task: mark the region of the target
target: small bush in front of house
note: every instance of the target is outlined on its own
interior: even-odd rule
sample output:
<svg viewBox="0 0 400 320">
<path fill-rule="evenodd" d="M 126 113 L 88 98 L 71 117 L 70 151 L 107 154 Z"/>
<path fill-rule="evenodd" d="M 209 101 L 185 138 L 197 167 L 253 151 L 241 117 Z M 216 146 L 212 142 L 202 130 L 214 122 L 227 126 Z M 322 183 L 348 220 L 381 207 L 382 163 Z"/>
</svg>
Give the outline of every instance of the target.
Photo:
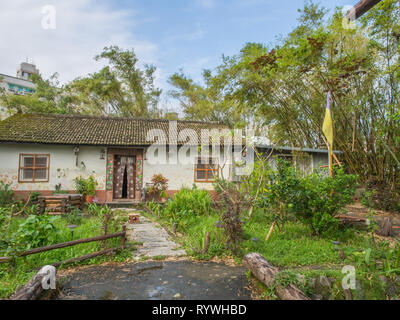
<svg viewBox="0 0 400 320">
<path fill-rule="evenodd" d="M 260 206 L 272 214 L 272 218 L 278 225 L 282 225 L 293 217 L 296 217 L 304 223 L 310 225 L 315 234 L 319 235 L 328 231 L 336 229 L 338 225 L 338 221 L 335 217 L 345 206 L 353 201 L 356 187 L 356 176 L 345 174 L 343 169 L 336 169 L 333 177 L 328 176 L 322 172 L 315 172 L 309 175 L 302 177 L 296 171 L 287 161 L 278 159 L 276 170 L 269 173 L 260 201 Z"/>
<path fill-rule="evenodd" d="M 242 227 L 243 223 L 242 217 L 248 210 L 250 205 L 245 193 L 241 190 L 239 185 L 234 182 L 223 180 L 217 180 L 214 184 L 214 188 L 218 195 L 218 201 L 215 202 L 215 206 L 219 215 L 221 220 L 218 225 L 223 229 L 227 240 L 226 244 L 228 249 L 235 255 L 241 255 L 241 242 L 243 239 L 243 231 Z"/>
<path fill-rule="evenodd" d="M 3 250 L 7 248 L 8 244 L 8 231 L 12 216 L 9 208 L 0 207 L 0 250 Z"/>
<path fill-rule="evenodd" d="M 76 190 L 79 194 L 81 194 L 85 196 L 94 196 L 95 194 L 96 188 L 98 184 L 94 176 L 90 176 L 86 179 L 80 176 L 74 179 Z"/>
<path fill-rule="evenodd" d="M 2 181 L 0 181 L 0 207 L 3 207 L 12 203 L 14 197 L 14 193 L 13 190 L 10 189 L 10 185 L 5 183 Z"/>
<path fill-rule="evenodd" d="M 195 187 L 192 189 L 186 188 L 182 188 L 179 192 L 175 194 L 173 199 L 168 202 L 164 210 L 164 214 L 170 217 L 174 220 L 180 220 L 185 217 L 193 215 L 196 216 L 209 215 L 212 210 L 212 199 L 208 191 L 204 190 L 200 190 Z"/>
<path fill-rule="evenodd" d="M 47 215 L 31 215 L 21 224 L 20 224 L 15 236 L 17 243 L 24 246 L 26 251 L 33 248 L 49 245 L 57 242 L 58 230 L 54 224 L 55 221 L 59 219 L 59 217 L 51 217 Z"/>
<path fill-rule="evenodd" d="M 354 198 L 355 192 L 357 185 L 357 176 L 346 174 L 343 169 L 336 169 L 333 177 L 327 176 L 319 172 L 316 172 L 301 179 L 301 186 L 298 199 L 294 205 L 293 210 L 298 218 L 311 226 L 315 234 L 320 234 L 334 229 L 338 226 L 338 222 L 335 216 L 348 204 L 352 203 Z"/>
<path fill-rule="evenodd" d="M 148 189 L 147 192 L 150 196 L 155 197 L 161 197 L 165 198 L 166 196 L 166 191 L 168 188 L 168 179 L 167 179 L 161 174 L 157 174 L 152 177 L 151 181 L 151 185 Z"/>
<path fill-rule="evenodd" d="M 72 207 L 74 208 L 71 208 L 70 212 L 66 213 L 64 216 L 64 217 L 68 224 L 75 225 L 80 225 L 82 221 L 83 217 L 82 211 L 78 208 Z"/>
<path fill-rule="evenodd" d="M 266 178 L 267 182 L 264 186 L 264 190 L 262 190 L 262 195 L 259 202 L 260 206 L 266 209 L 269 213 L 273 221 L 281 228 L 282 228 L 286 221 L 290 220 L 293 215 L 293 209 L 299 200 L 299 197 L 302 192 L 301 178 L 297 174 L 296 170 L 288 161 L 281 159 L 276 159 L 276 170 L 269 170 Z"/>
<path fill-rule="evenodd" d="M 107 234 L 121 231 L 121 227 L 129 218 L 124 215 L 120 215 L 115 213 L 117 212 L 106 205 L 100 205 L 96 203 L 91 203 L 88 207 L 88 213 L 99 218 L 102 224 L 102 227 L 104 234 Z"/>
</svg>

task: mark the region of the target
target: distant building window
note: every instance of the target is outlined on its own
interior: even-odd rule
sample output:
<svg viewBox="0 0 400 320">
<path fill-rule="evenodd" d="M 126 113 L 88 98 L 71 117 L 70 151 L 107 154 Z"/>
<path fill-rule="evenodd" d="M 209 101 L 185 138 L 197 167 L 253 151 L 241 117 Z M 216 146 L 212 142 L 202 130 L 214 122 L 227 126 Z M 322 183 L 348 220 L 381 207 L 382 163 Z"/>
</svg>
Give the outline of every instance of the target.
<svg viewBox="0 0 400 320">
<path fill-rule="evenodd" d="M 49 165 L 50 155 L 46 154 L 20 154 L 19 165 L 19 182 L 49 182 Z"/>
<path fill-rule="evenodd" d="M 215 158 L 198 158 L 195 165 L 195 182 L 199 182 L 210 183 L 214 182 L 217 177 L 218 179 L 219 173 L 219 169 L 217 161 Z"/>
</svg>

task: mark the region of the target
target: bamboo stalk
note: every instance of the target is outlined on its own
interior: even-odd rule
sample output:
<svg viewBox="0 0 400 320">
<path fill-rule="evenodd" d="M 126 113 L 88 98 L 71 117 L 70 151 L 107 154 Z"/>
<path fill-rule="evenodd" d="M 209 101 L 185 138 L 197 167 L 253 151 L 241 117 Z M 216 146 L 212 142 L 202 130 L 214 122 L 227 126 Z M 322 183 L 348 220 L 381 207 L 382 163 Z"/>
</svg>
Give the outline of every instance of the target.
<svg viewBox="0 0 400 320">
<path fill-rule="evenodd" d="M 265 240 L 268 241 L 273 231 L 276 224 L 276 222 L 274 221 L 270 228 L 270 229 L 267 235 Z"/>
</svg>

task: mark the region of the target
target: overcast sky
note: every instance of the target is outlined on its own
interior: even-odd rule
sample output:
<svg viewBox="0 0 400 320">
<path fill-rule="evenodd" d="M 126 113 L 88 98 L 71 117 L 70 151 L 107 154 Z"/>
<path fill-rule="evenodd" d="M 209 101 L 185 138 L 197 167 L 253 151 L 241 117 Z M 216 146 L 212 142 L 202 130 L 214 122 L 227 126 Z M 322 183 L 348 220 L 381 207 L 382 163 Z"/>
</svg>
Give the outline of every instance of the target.
<svg viewBox="0 0 400 320">
<path fill-rule="evenodd" d="M 18 64 L 28 58 L 36 64 L 43 76 L 47 77 L 55 72 L 59 73 L 61 82 L 65 82 L 100 69 L 102 64 L 93 60 L 94 56 L 102 51 L 103 47 L 111 45 L 134 49 L 142 63 L 151 63 L 157 65 L 157 83 L 166 93 L 170 88 L 166 81 L 171 74 L 182 69 L 196 80 L 200 81 L 202 69 L 207 68 L 213 69 L 220 63 L 222 54 L 229 55 L 236 54 L 246 42 L 272 43 L 280 35 L 285 35 L 296 25 L 298 14 L 297 9 L 303 6 L 304 0 L 140 0 L 133 1 L 123 0 L 16 0 L 10 1 L 0 0 L 0 73 L 15 75 Z M 45 5 L 52 5 L 56 11 L 56 29 L 46 29 L 42 28 L 42 21 L 45 16 L 42 12 Z M 328 9 L 339 6 L 356 4 L 357 0 L 317 0 Z"/>
</svg>

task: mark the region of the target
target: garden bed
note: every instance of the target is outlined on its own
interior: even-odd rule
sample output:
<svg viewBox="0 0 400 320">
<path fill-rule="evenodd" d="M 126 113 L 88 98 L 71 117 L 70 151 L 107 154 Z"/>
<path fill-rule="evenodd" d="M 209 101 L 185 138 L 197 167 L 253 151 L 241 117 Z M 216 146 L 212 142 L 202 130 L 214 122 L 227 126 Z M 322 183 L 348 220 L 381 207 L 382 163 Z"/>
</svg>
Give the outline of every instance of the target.
<svg viewBox="0 0 400 320">
<path fill-rule="evenodd" d="M 1 240 L 10 243 L 0 243 L 0 256 L 14 257 L 15 260 L 8 263 L 0 264 L 0 299 L 7 298 L 19 287 L 23 285 L 37 272 L 38 268 L 44 265 L 49 265 L 68 260 L 73 260 L 79 257 L 89 255 L 96 252 L 120 246 L 121 242 L 120 238 L 109 239 L 105 241 L 84 243 L 71 247 L 67 247 L 18 258 L 18 252 L 23 252 L 27 250 L 55 244 L 104 235 L 105 220 L 109 211 L 98 206 L 96 210 L 85 210 L 79 217 L 76 212 L 72 215 L 59 216 L 35 215 L 13 217 L 7 230 L 7 235 L 3 234 Z M 72 266 L 98 264 L 109 261 L 125 262 L 133 256 L 129 250 L 122 250 L 114 255 L 103 255 L 79 262 L 73 263 Z M 123 215 L 119 216 L 120 212 L 116 212 L 115 216 L 107 221 L 107 234 L 121 231 L 123 223 L 128 218 Z M 72 224 L 76 225 L 72 232 L 70 228 Z M 67 265 L 57 267 L 63 269 Z M 36 230 L 42 230 L 39 234 Z"/>
</svg>

